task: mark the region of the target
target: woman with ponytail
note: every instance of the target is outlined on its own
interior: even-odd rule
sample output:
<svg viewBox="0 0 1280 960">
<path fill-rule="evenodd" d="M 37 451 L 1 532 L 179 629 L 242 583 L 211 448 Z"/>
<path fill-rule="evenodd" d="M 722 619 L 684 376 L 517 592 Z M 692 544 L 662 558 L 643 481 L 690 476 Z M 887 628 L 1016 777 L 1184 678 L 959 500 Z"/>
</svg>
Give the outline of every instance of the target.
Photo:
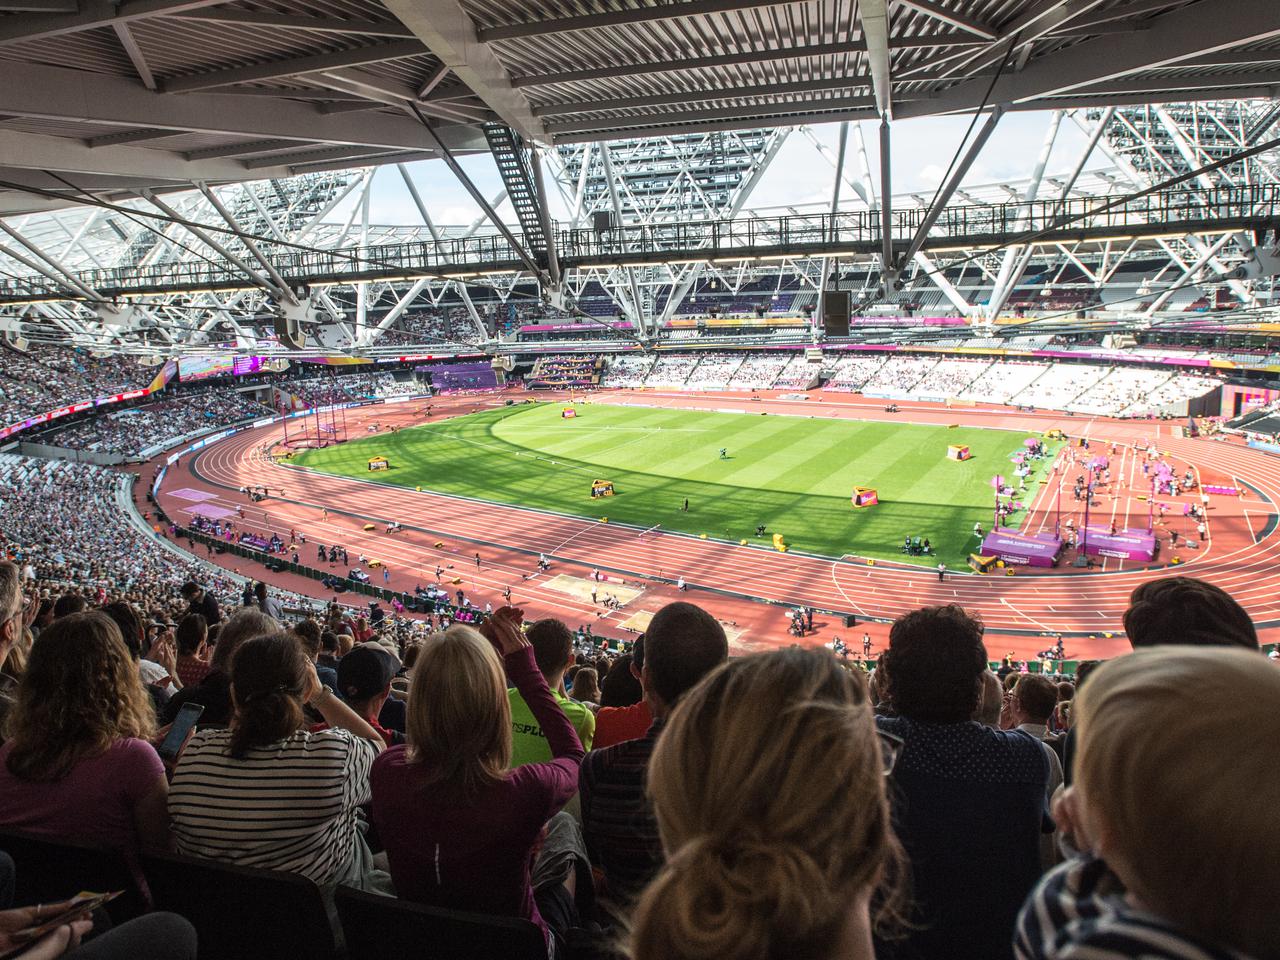
<svg viewBox="0 0 1280 960">
<path fill-rule="evenodd" d="M 231 696 L 233 711 L 229 728 L 203 729 L 192 738 L 178 763 L 169 794 L 169 809 L 180 852 L 239 865 L 299 873 L 326 888 L 341 883 L 383 892 L 386 875 L 372 867 L 372 857 L 362 835 L 358 807 L 369 801 L 369 771 L 383 744 L 377 733 L 317 678 L 314 666 L 294 634 L 277 633 L 244 641 L 231 662 Z M 310 705 L 325 719 L 329 729 L 308 731 L 303 706 Z"/>
<path fill-rule="evenodd" d="M 648 787 L 668 863 L 640 896 L 632 919 L 630 954 L 636 960 L 872 960 L 872 913 L 885 918 L 894 912 L 900 851 L 891 830 L 884 781 L 895 747 L 877 734 L 864 684 L 825 651 L 793 649 L 726 662 L 679 700 L 658 743 L 649 766 Z"/>
</svg>

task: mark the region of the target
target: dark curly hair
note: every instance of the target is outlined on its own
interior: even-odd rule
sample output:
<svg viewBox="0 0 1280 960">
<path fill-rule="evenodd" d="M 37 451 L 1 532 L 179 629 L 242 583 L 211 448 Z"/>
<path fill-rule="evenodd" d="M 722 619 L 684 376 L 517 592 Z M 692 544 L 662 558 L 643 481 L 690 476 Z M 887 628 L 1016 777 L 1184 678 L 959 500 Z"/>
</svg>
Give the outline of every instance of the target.
<svg viewBox="0 0 1280 960">
<path fill-rule="evenodd" d="M 981 692 L 981 677 L 988 664 L 987 652 L 982 640 L 983 624 L 957 605 L 924 607 L 900 617 L 891 627 L 889 647 L 881 659 L 888 685 L 888 698 L 896 712 L 909 719 L 931 723 L 955 723 L 969 720 L 977 707 Z"/>
<path fill-rule="evenodd" d="M 1217 586 L 1192 577 L 1172 576 L 1143 583 L 1133 590 L 1123 621 L 1130 643 L 1135 648 L 1154 645 L 1177 645 L 1240 646 L 1254 651 L 1259 648 L 1256 629 L 1247 612 L 1226 592 Z"/>
</svg>

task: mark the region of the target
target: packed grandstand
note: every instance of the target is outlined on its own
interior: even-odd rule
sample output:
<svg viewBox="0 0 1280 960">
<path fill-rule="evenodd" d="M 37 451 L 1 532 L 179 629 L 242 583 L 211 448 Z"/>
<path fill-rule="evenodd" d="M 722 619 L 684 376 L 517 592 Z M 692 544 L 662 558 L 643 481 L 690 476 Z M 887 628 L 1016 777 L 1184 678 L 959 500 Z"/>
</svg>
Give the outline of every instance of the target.
<svg viewBox="0 0 1280 960">
<path fill-rule="evenodd" d="M 1273 0 L 572 0 L 123 0 L 0 1 L 0 960 L 1279 960 L 1280 535 L 1280 5 Z"/>
</svg>

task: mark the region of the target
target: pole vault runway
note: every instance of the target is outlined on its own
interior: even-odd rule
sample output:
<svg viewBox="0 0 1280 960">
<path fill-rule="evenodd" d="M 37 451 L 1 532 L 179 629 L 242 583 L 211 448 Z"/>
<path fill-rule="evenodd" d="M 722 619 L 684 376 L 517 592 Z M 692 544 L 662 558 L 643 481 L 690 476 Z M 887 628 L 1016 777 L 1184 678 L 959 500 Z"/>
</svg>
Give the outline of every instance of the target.
<svg viewBox="0 0 1280 960">
<path fill-rule="evenodd" d="M 864 619 L 888 622 L 910 608 L 953 602 L 980 613 L 989 631 L 992 657 L 1011 651 L 1026 658 L 1049 646 L 1046 635 L 1063 633 L 1070 657 L 1108 656 L 1126 650 L 1120 620 L 1131 590 L 1144 581 L 1178 572 L 1208 579 L 1233 593 L 1271 640 L 1280 634 L 1280 542 L 1276 514 L 1280 496 L 1280 460 L 1233 441 L 1172 438 L 1168 423 L 1095 419 L 1056 414 L 904 403 L 896 415 L 856 395 L 812 392 L 808 401 L 788 400 L 773 394 L 685 394 L 611 390 L 592 394 L 592 401 L 1015 429 L 1039 432 L 1058 426 L 1070 435 L 1123 444 L 1155 439 L 1160 449 L 1208 477 L 1250 484 L 1246 499 L 1212 496 L 1208 512 L 1209 539 L 1177 566 L 1095 571 L 1066 570 L 995 577 L 949 571 L 944 582 L 929 568 L 788 554 L 659 531 L 651 532 L 515 507 L 325 475 L 274 464 L 264 454 L 282 436 L 279 424 L 245 431 L 187 457 L 167 476 L 159 498 L 170 515 L 186 521 L 189 504 L 170 492 L 187 486 L 210 492 L 225 507 L 246 509 L 240 529 L 307 534 L 300 561 L 314 563 L 314 543 L 341 543 L 351 554 L 380 558 L 390 567 L 392 589 L 412 590 L 414 584 L 431 582 L 438 564 L 466 580 L 467 597 L 496 605 L 505 586 L 536 611 L 607 628 L 627 620 L 628 610 L 601 615 L 595 605 L 551 592 L 535 569 L 538 553 L 553 559 L 552 572 L 586 578 L 594 568 L 645 590 L 629 607 L 651 611 L 677 596 L 696 601 L 739 629 L 741 648 L 791 643 L 779 604 L 856 614 L 860 625 L 846 629 L 829 616 L 812 641 L 860 637 Z M 405 426 L 424 421 L 426 404 L 416 402 L 346 410 L 348 437 L 358 439 L 370 423 Z M 432 399 L 433 419 L 487 409 L 521 393 Z M 247 504 L 240 487 L 266 485 L 273 495 L 261 504 Z M 394 519 L 405 531 L 392 537 L 382 531 Z M 679 577 L 690 586 L 680 595 L 672 586 Z M 877 649 L 885 628 L 873 627 Z"/>
</svg>

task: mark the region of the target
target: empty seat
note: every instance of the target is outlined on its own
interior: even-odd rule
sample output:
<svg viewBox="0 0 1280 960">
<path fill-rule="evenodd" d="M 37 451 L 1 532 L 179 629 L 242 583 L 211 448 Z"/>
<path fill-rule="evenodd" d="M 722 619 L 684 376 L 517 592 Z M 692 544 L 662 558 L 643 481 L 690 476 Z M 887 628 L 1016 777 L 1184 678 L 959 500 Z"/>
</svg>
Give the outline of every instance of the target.
<svg viewBox="0 0 1280 960">
<path fill-rule="evenodd" d="M 431 907 L 407 901 L 367 893 L 340 886 L 335 896 L 350 960 L 387 960 L 393 958 L 418 960 L 546 960 L 546 946 L 543 933 L 537 925 L 527 920 Z"/>
<path fill-rule="evenodd" d="M 143 868 L 156 908 L 183 915 L 197 930 L 200 960 L 281 960 L 286 957 L 331 960 L 337 956 L 332 924 L 320 888 L 309 879 L 295 874 L 235 866 L 176 854 L 154 854 L 143 858 Z"/>
</svg>

